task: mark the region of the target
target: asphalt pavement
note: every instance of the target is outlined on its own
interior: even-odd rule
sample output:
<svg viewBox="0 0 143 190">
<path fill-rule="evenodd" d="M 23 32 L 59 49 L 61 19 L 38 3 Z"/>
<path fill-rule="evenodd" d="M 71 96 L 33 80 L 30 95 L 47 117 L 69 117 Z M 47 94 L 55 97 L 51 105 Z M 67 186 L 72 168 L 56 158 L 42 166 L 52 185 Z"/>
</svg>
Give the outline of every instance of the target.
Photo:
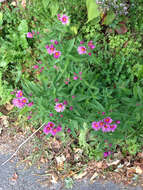
<svg viewBox="0 0 143 190">
<path fill-rule="evenodd" d="M 31 168 L 27 169 L 24 168 L 24 165 L 16 166 L 17 161 L 18 161 L 16 157 L 13 162 L 7 162 L 4 166 L 0 166 L 0 190 L 67 190 L 63 185 L 61 182 L 57 183 L 51 186 L 50 186 L 40 182 L 45 181 L 45 178 L 41 176 L 40 178 L 40 174 L 43 174 L 45 170 L 44 168 L 40 169 L 35 168 L 37 167 L 32 166 Z M 126 187 L 122 185 L 116 184 L 112 182 L 108 182 L 102 183 L 97 181 L 92 184 L 90 184 L 88 180 L 84 180 L 76 182 L 75 182 L 71 190 L 143 190 L 143 188 L 139 187 L 140 186 L 134 187 Z M 7 159 L 8 159 L 10 155 L 0 154 L 0 165 Z"/>
</svg>

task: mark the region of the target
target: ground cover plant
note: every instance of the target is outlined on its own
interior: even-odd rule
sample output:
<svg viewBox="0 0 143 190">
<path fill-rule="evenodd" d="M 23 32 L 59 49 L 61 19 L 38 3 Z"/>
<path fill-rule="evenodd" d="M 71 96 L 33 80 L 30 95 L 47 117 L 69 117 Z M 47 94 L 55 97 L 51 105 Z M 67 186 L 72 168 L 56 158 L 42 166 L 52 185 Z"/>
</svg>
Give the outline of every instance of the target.
<svg viewBox="0 0 143 190">
<path fill-rule="evenodd" d="M 141 152 L 143 147 L 143 87 L 142 42 L 142 10 L 143 6 L 141 1 L 106 1 L 84 0 L 76 1 L 72 0 L 67 4 L 66 0 L 58 1 L 43 0 L 42 2 L 32 0 L 30 1 L 17 1 L 1 3 L 0 22 L 0 39 L 1 43 L 0 52 L 2 52 L 0 56 L 0 106 L 10 101 L 14 106 L 11 114 L 17 114 L 19 122 L 24 121 L 28 125 L 34 124 L 35 129 L 44 124 L 43 129 L 41 132 L 45 139 L 59 139 L 66 148 L 67 142 L 73 141 L 72 146 L 77 146 L 81 148 L 88 159 L 100 160 L 114 158 L 114 154 L 119 151 L 126 157 L 128 154 L 134 156 Z"/>
</svg>

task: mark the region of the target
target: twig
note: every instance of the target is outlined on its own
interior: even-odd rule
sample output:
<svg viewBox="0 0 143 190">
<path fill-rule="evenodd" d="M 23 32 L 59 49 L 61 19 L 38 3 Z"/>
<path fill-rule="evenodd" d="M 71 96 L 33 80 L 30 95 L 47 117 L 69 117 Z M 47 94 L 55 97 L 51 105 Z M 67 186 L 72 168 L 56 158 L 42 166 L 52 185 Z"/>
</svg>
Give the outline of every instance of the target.
<svg viewBox="0 0 143 190">
<path fill-rule="evenodd" d="M 38 132 L 44 125 L 46 123 L 43 124 L 33 133 L 23 142 L 19 145 L 17 149 L 14 153 L 14 155 L 13 153 L 11 157 L 1 164 L 2 167 L 4 165 L 15 156 L 19 150 L 30 138 L 34 136 L 34 134 Z"/>
</svg>

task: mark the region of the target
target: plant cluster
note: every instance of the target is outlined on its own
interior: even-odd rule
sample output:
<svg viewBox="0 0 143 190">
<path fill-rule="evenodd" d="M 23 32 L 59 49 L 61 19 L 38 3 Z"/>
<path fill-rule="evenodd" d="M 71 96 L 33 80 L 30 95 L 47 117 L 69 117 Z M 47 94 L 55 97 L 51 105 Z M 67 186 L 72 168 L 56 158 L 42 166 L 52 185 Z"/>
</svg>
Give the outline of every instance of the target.
<svg viewBox="0 0 143 190">
<path fill-rule="evenodd" d="M 117 145 L 121 148 L 124 153 L 128 152 L 134 156 L 141 148 L 141 141 L 143 133 L 142 124 L 143 126 L 143 96 L 142 83 L 143 69 L 141 60 L 142 56 L 141 50 L 142 46 L 141 37 L 132 35 L 132 31 L 124 34 L 113 33 L 113 34 L 107 32 L 108 28 L 121 21 L 121 18 L 115 18 L 120 12 L 116 6 L 119 4 L 119 9 L 124 7 L 124 14 L 128 10 L 130 15 L 131 6 L 125 4 L 121 1 L 104 1 L 104 5 L 108 4 L 106 12 L 104 12 L 98 7 L 103 3 L 88 0 L 79 5 L 83 11 L 87 6 L 87 12 L 86 17 L 82 17 L 83 12 L 79 13 L 76 26 L 75 19 L 77 14 L 70 7 L 77 8 L 78 3 L 71 1 L 69 5 L 64 5 L 64 1 L 60 1 L 56 0 L 52 1 L 43 0 L 40 7 L 38 0 L 27 2 L 27 9 L 19 7 L 5 8 L 6 12 L 2 12 L 3 17 L 2 21 L 1 36 L 2 47 L 0 49 L 2 53 L 0 59 L 0 65 L 2 74 L 0 78 L 5 78 L 10 84 L 5 83 L 0 83 L 0 88 L 9 94 L 8 101 L 13 97 L 12 102 L 15 107 L 15 111 L 18 107 L 20 118 L 27 116 L 28 122 L 33 121 L 38 124 L 45 123 L 43 131 L 46 137 L 58 136 L 64 141 L 71 137 L 77 139 L 79 144 L 88 154 L 90 158 L 94 158 L 98 160 L 111 155 L 116 151 Z M 8 89 L 9 84 L 16 89 L 10 93 Z M 80 18 L 82 23 L 86 22 L 80 30 Z M 7 77 L 7 71 L 11 74 Z M 21 20 L 20 18 L 21 13 L 23 15 Z M 10 83 L 10 78 L 14 79 Z"/>
</svg>

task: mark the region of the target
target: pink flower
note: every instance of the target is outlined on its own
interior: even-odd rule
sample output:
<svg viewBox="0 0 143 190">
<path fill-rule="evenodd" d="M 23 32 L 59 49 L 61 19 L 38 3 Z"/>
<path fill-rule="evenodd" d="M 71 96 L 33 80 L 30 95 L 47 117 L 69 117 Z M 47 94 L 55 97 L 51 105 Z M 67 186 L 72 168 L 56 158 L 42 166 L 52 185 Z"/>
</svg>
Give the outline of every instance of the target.
<svg viewBox="0 0 143 190">
<path fill-rule="evenodd" d="M 60 117 L 63 118 L 63 115 L 61 113 Z"/>
<path fill-rule="evenodd" d="M 33 104 L 35 103 L 31 102 L 26 105 L 29 107 L 33 106 Z"/>
<path fill-rule="evenodd" d="M 55 110 L 58 112 L 63 112 L 65 108 L 66 107 L 62 104 L 64 103 L 57 103 L 55 107 Z"/>
<path fill-rule="evenodd" d="M 116 124 L 120 124 L 120 121 L 118 120 L 117 119 Z"/>
<path fill-rule="evenodd" d="M 33 38 L 33 34 L 30 32 L 27 33 L 27 38 Z"/>
<path fill-rule="evenodd" d="M 90 57 L 92 55 L 90 51 L 88 54 Z"/>
<path fill-rule="evenodd" d="M 47 49 L 51 46 L 48 45 L 46 45 L 45 48 Z"/>
<path fill-rule="evenodd" d="M 90 49 L 94 49 L 96 47 L 94 46 L 92 41 L 89 41 L 88 43 L 88 47 L 90 47 Z"/>
<path fill-rule="evenodd" d="M 86 50 L 85 46 L 79 46 L 78 49 L 77 49 L 79 54 L 86 54 Z"/>
<path fill-rule="evenodd" d="M 61 18 L 59 13 L 57 16 L 59 21 Z"/>
<path fill-rule="evenodd" d="M 41 70 L 45 69 L 43 68 L 45 67 L 41 67 Z"/>
<path fill-rule="evenodd" d="M 48 49 L 47 47 L 47 50 L 48 54 L 52 55 L 53 54 L 56 52 L 56 49 L 55 49 L 53 44 L 52 43 L 49 47 Z"/>
<path fill-rule="evenodd" d="M 79 72 L 79 75 L 82 75 L 82 72 Z"/>
<path fill-rule="evenodd" d="M 18 97 L 19 98 L 23 96 L 23 93 L 20 89 L 18 92 L 17 90 L 16 97 Z"/>
<path fill-rule="evenodd" d="M 44 127 L 43 131 L 46 135 L 47 134 L 51 133 L 52 128 L 46 124 Z"/>
<path fill-rule="evenodd" d="M 50 131 L 53 136 L 55 136 L 58 131 L 57 132 L 57 128 L 52 128 L 51 131 Z"/>
<path fill-rule="evenodd" d="M 38 36 L 40 32 L 37 32 L 37 34 Z"/>
<path fill-rule="evenodd" d="M 67 130 L 67 133 L 70 133 L 71 131 L 71 129 L 69 127 Z"/>
<path fill-rule="evenodd" d="M 75 96 L 72 96 L 72 98 L 75 98 Z"/>
<path fill-rule="evenodd" d="M 33 67 L 34 69 L 38 69 L 40 67 L 38 65 L 34 65 Z"/>
<path fill-rule="evenodd" d="M 63 25 L 64 24 L 65 25 L 69 23 L 69 17 L 64 14 L 65 15 L 63 15 L 60 17 L 59 18 Z"/>
<path fill-rule="evenodd" d="M 55 51 L 54 54 L 54 58 L 56 59 L 60 57 L 61 56 L 61 52 L 59 51 Z"/>
<path fill-rule="evenodd" d="M 80 80 L 82 80 L 82 78 L 80 76 Z"/>
<path fill-rule="evenodd" d="M 28 99 L 24 97 L 21 99 L 21 102 L 25 105 L 27 102 L 28 104 Z"/>
<path fill-rule="evenodd" d="M 21 99 L 16 98 L 12 100 L 13 105 L 16 107 L 20 108 L 20 109 L 24 107 L 24 105 L 21 101 Z"/>
<path fill-rule="evenodd" d="M 52 117 L 53 117 L 53 113 L 50 113 L 49 116 Z"/>
<path fill-rule="evenodd" d="M 104 122 L 108 124 L 112 123 L 113 120 L 109 117 L 108 117 L 104 119 Z"/>
<path fill-rule="evenodd" d="M 109 157 L 107 156 L 111 155 L 111 151 L 107 151 L 109 152 L 104 152 L 104 157 Z"/>
<path fill-rule="evenodd" d="M 98 123 L 100 127 L 103 127 L 104 123 L 103 121 L 99 121 Z"/>
<path fill-rule="evenodd" d="M 60 100 L 57 98 L 56 97 L 55 102 L 58 102 Z"/>
<path fill-rule="evenodd" d="M 73 109 L 73 107 L 71 105 L 69 109 L 72 111 Z"/>
<path fill-rule="evenodd" d="M 58 125 L 57 128 L 57 132 L 60 132 L 62 130 L 62 126 L 60 125 Z"/>
<path fill-rule="evenodd" d="M 78 79 L 78 76 L 74 76 L 73 79 L 76 80 Z"/>
<path fill-rule="evenodd" d="M 105 112 L 102 112 L 102 115 L 105 115 Z"/>
<path fill-rule="evenodd" d="M 110 125 L 106 124 L 102 126 L 102 131 L 105 132 L 109 132 L 110 130 Z"/>
<path fill-rule="evenodd" d="M 33 36 L 35 33 L 35 31 L 33 29 L 32 32 Z"/>
<path fill-rule="evenodd" d="M 80 44 L 84 44 L 84 41 L 80 41 Z"/>
<path fill-rule="evenodd" d="M 65 81 L 65 84 L 68 85 L 70 83 L 67 81 Z"/>
<path fill-rule="evenodd" d="M 27 120 L 29 120 L 33 117 L 29 115 L 28 117 L 27 115 Z"/>
<path fill-rule="evenodd" d="M 97 131 L 100 129 L 99 123 L 97 122 L 92 122 L 92 128 Z"/>
<path fill-rule="evenodd" d="M 54 42 L 55 45 L 58 45 L 58 41 L 56 39 Z"/>
<path fill-rule="evenodd" d="M 65 105 L 69 104 L 68 103 L 66 100 L 62 103 Z"/>
<path fill-rule="evenodd" d="M 115 124 L 111 125 L 110 126 L 110 131 L 114 132 L 117 127 L 117 125 Z"/>
<path fill-rule="evenodd" d="M 109 144 L 109 147 L 113 146 L 111 145 L 113 144 Z"/>
<path fill-rule="evenodd" d="M 52 128 L 56 125 L 52 122 L 48 122 L 47 126 L 51 128 Z"/>
<path fill-rule="evenodd" d="M 12 94 L 12 95 L 16 93 L 13 91 L 9 93 Z"/>
</svg>

